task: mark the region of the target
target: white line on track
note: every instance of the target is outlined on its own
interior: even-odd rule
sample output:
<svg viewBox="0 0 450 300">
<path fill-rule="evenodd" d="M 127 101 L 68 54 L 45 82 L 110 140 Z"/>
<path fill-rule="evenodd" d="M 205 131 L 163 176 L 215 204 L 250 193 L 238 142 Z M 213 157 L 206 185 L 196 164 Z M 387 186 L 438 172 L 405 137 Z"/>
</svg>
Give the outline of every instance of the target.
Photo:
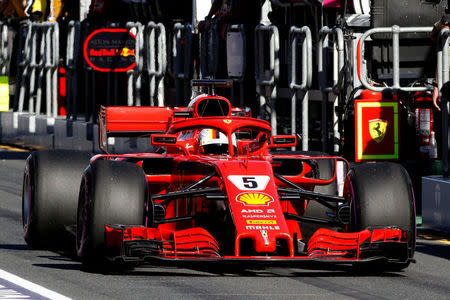
<svg viewBox="0 0 450 300">
<path fill-rule="evenodd" d="M 58 300 L 68 300 L 72 299 L 53 291 L 31 282 L 15 275 L 0 269 L 0 278 L 10 282 L 23 288 L 30 291 L 40 295 L 46 298 Z"/>
</svg>

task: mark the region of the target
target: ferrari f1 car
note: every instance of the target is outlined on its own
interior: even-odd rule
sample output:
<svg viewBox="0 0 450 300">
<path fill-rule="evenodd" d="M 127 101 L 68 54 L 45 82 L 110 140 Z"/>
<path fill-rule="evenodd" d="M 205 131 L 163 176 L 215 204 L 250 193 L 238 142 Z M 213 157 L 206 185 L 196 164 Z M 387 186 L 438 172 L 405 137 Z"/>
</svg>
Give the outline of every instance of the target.
<svg viewBox="0 0 450 300">
<path fill-rule="evenodd" d="M 66 234 L 72 232 L 76 237 L 76 250 L 83 263 L 89 266 L 112 263 L 129 264 L 164 262 L 210 262 L 296 266 L 308 262 L 321 262 L 341 264 L 374 264 L 391 269 L 405 269 L 413 259 L 416 232 L 414 199 L 411 182 L 407 173 L 400 165 L 386 162 L 367 163 L 350 166 L 345 159 L 316 152 L 290 151 L 297 143 L 296 136 L 272 135 L 269 122 L 250 117 L 247 110 L 233 107 L 225 97 L 203 94 L 196 97 L 185 108 L 153 107 L 102 107 L 99 116 L 99 147 L 106 153 L 93 156 L 83 152 L 54 150 L 33 152 L 27 159 L 23 187 L 23 224 L 25 241 L 32 248 L 73 246 Z M 128 154 L 109 154 L 107 139 L 114 136 L 140 136 L 149 134 L 157 151 L 150 153 Z M 338 193 L 338 164 L 345 166 L 344 192 Z"/>
</svg>

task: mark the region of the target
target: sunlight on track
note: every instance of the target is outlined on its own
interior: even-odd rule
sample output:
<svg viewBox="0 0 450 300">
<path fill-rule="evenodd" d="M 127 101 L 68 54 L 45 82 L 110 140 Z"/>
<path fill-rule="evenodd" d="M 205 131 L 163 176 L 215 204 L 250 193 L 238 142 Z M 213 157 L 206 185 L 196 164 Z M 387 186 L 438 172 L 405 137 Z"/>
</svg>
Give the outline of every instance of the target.
<svg viewBox="0 0 450 300">
<path fill-rule="evenodd" d="M 420 237 L 424 239 L 433 241 L 445 244 L 450 245 L 450 240 L 437 236 L 433 235 L 425 234 L 419 234 L 419 238 Z"/>
<path fill-rule="evenodd" d="M 2 145 L 0 145 L 0 149 L 8 150 L 8 151 L 25 152 L 29 152 L 29 150 L 24 149 L 12 146 Z"/>
</svg>

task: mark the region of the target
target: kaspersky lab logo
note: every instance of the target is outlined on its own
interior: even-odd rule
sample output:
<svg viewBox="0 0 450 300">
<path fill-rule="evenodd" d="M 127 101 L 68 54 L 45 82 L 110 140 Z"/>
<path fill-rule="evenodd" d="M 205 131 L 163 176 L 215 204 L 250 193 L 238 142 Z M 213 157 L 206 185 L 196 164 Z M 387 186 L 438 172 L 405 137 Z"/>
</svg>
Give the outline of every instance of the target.
<svg viewBox="0 0 450 300">
<path fill-rule="evenodd" d="M 268 206 L 270 202 L 271 204 L 274 200 L 271 196 L 264 193 L 240 193 L 236 198 L 237 201 L 243 203 L 247 206 Z"/>
<path fill-rule="evenodd" d="M 372 138 L 374 140 L 378 143 L 381 143 L 384 138 L 386 134 L 388 123 L 386 120 L 379 119 L 369 120 L 369 131 Z"/>
</svg>

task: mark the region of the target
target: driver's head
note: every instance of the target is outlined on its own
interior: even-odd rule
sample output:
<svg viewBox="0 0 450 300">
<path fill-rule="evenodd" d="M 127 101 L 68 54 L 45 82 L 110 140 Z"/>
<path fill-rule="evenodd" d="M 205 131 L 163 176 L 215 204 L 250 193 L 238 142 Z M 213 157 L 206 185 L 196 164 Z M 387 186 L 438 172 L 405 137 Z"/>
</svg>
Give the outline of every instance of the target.
<svg viewBox="0 0 450 300">
<path fill-rule="evenodd" d="M 200 133 L 199 140 L 200 148 L 203 154 L 228 154 L 228 140 L 227 136 L 223 133 L 217 130 L 213 129 L 203 129 Z"/>
</svg>

